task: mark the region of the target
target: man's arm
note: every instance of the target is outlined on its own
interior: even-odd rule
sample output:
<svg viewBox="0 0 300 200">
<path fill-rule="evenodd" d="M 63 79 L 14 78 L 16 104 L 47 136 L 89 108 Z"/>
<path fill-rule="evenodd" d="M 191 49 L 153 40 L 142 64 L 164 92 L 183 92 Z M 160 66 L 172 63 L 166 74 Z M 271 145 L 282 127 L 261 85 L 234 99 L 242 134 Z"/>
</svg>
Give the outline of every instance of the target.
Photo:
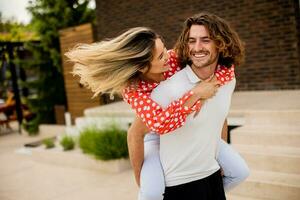
<svg viewBox="0 0 300 200">
<path fill-rule="evenodd" d="M 149 131 L 145 124 L 144 124 L 140 118 L 136 117 L 135 121 L 133 123 L 128 130 L 127 139 L 129 155 L 130 160 L 134 173 L 135 178 L 137 183 L 139 187 L 140 185 L 140 174 L 144 159 L 144 138 L 145 134 Z"/>
<path fill-rule="evenodd" d="M 222 129 L 221 136 L 221 138 L 226 142 L 228 142 L 227 138 L 228 140 L 228 127 L 227 120 L 226 118 Z"/>
</svg>

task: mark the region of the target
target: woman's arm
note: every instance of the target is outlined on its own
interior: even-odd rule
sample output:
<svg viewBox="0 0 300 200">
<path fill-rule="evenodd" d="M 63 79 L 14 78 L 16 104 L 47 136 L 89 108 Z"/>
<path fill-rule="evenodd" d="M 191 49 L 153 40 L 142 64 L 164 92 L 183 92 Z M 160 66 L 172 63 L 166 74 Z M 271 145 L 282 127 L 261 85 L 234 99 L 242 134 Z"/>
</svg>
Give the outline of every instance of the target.
<svg viewBox="0 0 300 200">
<path fill-rule="evenodd" d="M 123 96 L 125 101 L 130 104 L 132 108 L 136 111 L 136 113 L 142 120 L 150 130 L 160 134 L 164 134 L 174 130 L 184 125 L 186 117 L 191 113 L 195 111 L 200 109 L 201 105 L 201 101 L 198 99 L 205 99 L 209 98 L 215 94 L 217 86 L 220 83 L 216 80 L 212 80 L 208 81 L 203 81 L 190 91 L 186 93 L 183 97 L 173 102 L 164 109 L 158 104 L 150 98 L 149 94 L 141 90 L 128 90 L 124 92 Z"/>
<path fill-rule="evenodd" d="M 140 174 L 142 166 L 144 159 L 144 137 L 147 132 L 149 132 L 149 130 L 145 125 L 140 118 L 136 117 L 135 120 L 128 130 L 127 137 L 128 148 L 130 161 L 133 169 L 136 182 L 139 187 L 140 185 Z"/>
<path fill-rule="evenodd" d="M 208 81 L 203 81 L 190 91 L 188 92 L 182 97 L 176 101 L 173 102 L 164 109 L 158 104 L 150 98 L 149 91 L 139 90 L 135 90 L 127 88 L 124 90 L 123 97 L 126 102 L 135 110 L 137 115 L 139 116 L 149 129 L 159 134 L 164 134 L 172 131 L 177 129 L 184 125 L 187 116 L 191 113 L 195 111 L 199 111 L 201 107 L 201 103 L 200 99 L 204 100 L 209 98 L 215 94 L 217 85 L 223 85 L 225 84 L 234 78 L 234 66 L 227 68 L 219 65 L 215 73 L 215 79 Z M 170 58 L 169 59 L 169 63 L 171 67 L 170 71 L 166 75 L 166 79 L 176 73 L 179 69 L 176 55 L 173 51 L 169 51 Z"/>
</svg>

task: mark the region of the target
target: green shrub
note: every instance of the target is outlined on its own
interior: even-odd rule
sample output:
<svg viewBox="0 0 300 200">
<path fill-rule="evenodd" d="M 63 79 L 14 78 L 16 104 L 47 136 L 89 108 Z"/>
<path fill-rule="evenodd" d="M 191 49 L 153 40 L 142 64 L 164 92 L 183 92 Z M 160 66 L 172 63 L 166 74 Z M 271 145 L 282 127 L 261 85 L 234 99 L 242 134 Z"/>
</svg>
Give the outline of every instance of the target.
<svg viewBox="0 0 300 200">
<path fill-rule="evenodd" d="M 98 129 L 94 127 L 88 128 L 81 132 L 79 139 L 79 145 L 83 152 L 93 155 L 98 159 L 105 160 L 117 159 L 122 158 L 128 158 L 127 138 L 126 131 L 119 128 L 115 125 L 111 125 L 103 129 Z"/>
<path fill-rule="evenodd" d="M 47 149 L 55 147 L 54 140 L 55 139 L 49 138 L 43 140 L 43 144 L 45 145 Z"/>
<path fill-rule="evenodd" d="M 72 137 L 66 135 L 64 136 L 63 137 L 60 142 L 60 145 L 63 147 L 64 151 L 70 150 L 74 149 L 75 143 Z"/>
<path fill-rule="evenodd" d="M 36 118 L 33 119 L 29 121 L 28 122 L 25 118 L 22 123 L 22 127 L 27 131 L 28 135 L 33 136 L 35 136 L 39 134 L 39 128 L 38 124 L 39 125 L 37 121 L 39 120 Z"/>
<path fill-rule="evenodd" d="M 99 129 L 97 129 L 94 127 L 91 127 L 87 128 L 80 133 L 79 140 L 79 146 L 82 150 L 85 153 L 89 154 L 93 154 L 95 148 L 95 141 L 100 134 L 101 133 Z"/>
</svg>

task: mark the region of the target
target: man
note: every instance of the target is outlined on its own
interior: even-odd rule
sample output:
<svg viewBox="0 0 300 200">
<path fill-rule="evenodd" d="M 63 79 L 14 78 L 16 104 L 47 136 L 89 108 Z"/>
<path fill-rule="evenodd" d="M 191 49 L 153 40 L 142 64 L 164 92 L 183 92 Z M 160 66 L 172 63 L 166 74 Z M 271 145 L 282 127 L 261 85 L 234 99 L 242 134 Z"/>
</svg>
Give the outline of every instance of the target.
<svg viewBox="0 0 300 200">
<path fill-rule="evenodd" d="M 164 199 L 187 199 L 191 200 L 196 199 L 203 199 L 214 200 L 225 199 L 225 196 L 219 166 L 216 160 L 218 149 L 218 142 L 220 138 L 225 119 L 228 113 L 232 94 L 235 86 L 235 79 L 220 88 L 214 98 L 209 99 L 203 104 L 200 112 L 194 115 L 192 114 L 188 117 L 184 126 L 174 131 L 170 134 L 165 134 L 160 137 L 160 157 L 165 177 L 166 187 Z M 228 25 L 226 21 L 214 15 L 207 13 L 201 13 L 187 19 L 182 32 L 176 44 L 175 49 L 182 67 L 186 67 L 174 75 L 168 80 L 161 83 L 152 93 L 151 98 L 162 106 L 165 107 L 173 101 L 177 99 L 196 85 L 199 81 L 208 79 L 213 76 L 215 69 L 220 65 L 228 67 L 232 65 L 238 65 L 242 62 L 244 54 L 243 47 L 237 34 Z"/>
<path fill-rule="evenodd" d="M 221 176 L 219 172 L 219 166 L 216 160 L 218 144 L 224 122 L 228 113 L 232 94 L 235 86 L 235 79 L 227 84 L 219 88 L 216 96 L 206 101 L 201 110 L 197 116 L 190 115 L 187 120 L 185 126 L 176 130 L 171 134 L 162 135 L 160 139 L 160 158 L 164 171 L 166 183 L 165 199 L 225 199 L 224 191 Z M 151 98 L 164 107 L 193 87 L 198 81 L 205 80 L 212 76 L 219 64 L 224 65 L 229 67 L 233 64 L 238 64 L 242 61 L 243 49 L 240 41 L 237 35 L 228 25 L 225 21 L 214 15 L 207 13 L 201 13 L 186 20 L 184 28 L 175 48 L 182 66 L 187 66 L 170 79 L 160 84 L 152 93 Z M 231 51 L 226 49 L 231 42 L 236 44 Z M 236 55 L 231 55 L 234 51 Z"/>
</svg>

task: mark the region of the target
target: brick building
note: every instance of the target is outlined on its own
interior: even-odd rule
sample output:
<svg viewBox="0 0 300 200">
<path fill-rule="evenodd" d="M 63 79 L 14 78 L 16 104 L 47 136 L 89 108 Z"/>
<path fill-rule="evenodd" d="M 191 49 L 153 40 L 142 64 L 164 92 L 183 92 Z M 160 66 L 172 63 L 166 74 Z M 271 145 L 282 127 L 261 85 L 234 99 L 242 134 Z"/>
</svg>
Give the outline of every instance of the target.
<svg viewBox="0 0 300 200">
<path fill-rule="evenodd" d="M 107 37 L 114 37 L 125 29 L 138 26 L 147 26 L 152 28 L 165 37 L 166 44 L 168 48 L 172 47 L 181 31 L 181 25 L 186 18 L 198 12 L 203 10 L 215 13 L 229 21 L 239 34 L 246 45 L 246 57 L 245 64 L 237 68 L 237 90 L 267 90 L 290 89 L 300 89 L 300 33 L 299 0 L 210 0 L 195 1 L 189 0 L 182 1 L 177 0 L 96 0 L 97 24 L 97 38 L 100 40 Z"/>
</svg>

